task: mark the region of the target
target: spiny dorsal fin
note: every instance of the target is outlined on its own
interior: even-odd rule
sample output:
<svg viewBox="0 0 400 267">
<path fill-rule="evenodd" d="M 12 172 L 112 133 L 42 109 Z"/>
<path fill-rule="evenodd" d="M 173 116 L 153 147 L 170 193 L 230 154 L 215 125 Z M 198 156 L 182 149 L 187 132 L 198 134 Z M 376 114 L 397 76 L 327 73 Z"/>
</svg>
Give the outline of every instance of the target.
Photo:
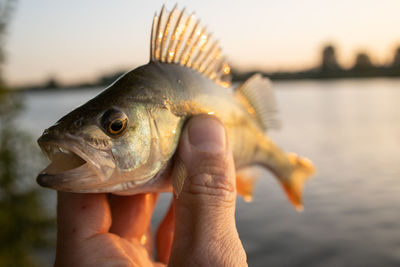
<svg viewBox="0 0 400 267">
<path fill-rule="evenodd" d="M 165 63 L 172 63 L 176 64 L 197 70 L 205 76 L 213 80 L 217 83 L 225 87 L 230 87 L 230 67 L 225 61 L 220 47 L 217 41 L 213 39 L 206 29 L 199 24 L 199 20 L 195 18 L 194 14 L 189 15 L 185 13 L 185 9 L 178 10 L 175 4 L 173 11 L 167 11 L 163 5 L 159 15 L 155 15 L 153 21 L 151 38 L 150 61 Z"/>
<path fill-rule="evenodd" d="M 267 78 L 263 78 L 261 74 L 255 74 L 238 87 L 236 91 L 236 96 L 240 101 L 247 109 L 250 114 L 255 117 L 264 130 L 279 126 L 278 120 L 274 117 L 277 112 L 277 107 L 273 91 L 270 80 Z"/>
</svg>

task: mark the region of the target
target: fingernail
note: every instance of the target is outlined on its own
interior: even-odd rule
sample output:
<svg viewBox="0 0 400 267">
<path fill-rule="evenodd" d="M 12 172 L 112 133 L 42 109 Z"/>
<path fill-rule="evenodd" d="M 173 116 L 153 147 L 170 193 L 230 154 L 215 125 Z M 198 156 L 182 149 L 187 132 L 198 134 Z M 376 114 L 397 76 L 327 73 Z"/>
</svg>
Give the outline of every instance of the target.
<svg viewBox="0 0 400 267">
<path fill-rule="evenodd" d="M 225 130 L 222 124 L 216 119 L 210 117 L 204 116 L 194 117 L 190 122 L 189 129 L 189 139 L 190 143 L 198 149 L 203 151 L 216 153 L 225 151 L 226 143 L 226 139 Z"/>
</svg>

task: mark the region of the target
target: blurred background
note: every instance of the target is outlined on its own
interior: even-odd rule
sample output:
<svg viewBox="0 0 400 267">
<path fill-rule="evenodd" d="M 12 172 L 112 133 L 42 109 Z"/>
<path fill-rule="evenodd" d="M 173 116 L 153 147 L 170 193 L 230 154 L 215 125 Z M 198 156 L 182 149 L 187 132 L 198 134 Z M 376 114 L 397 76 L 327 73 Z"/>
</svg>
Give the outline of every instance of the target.
<svg viewBox="0 0 400 267">
<path fill-rule="evenodd" d="M 280 111 L 281 129 L 270 133 L 274 141 L 287 151 L 292 151 L 311 158 L 318 169 L 315 177 L 307 182 L 304 195 L 305 211 L 299 214 L 289 205 L 282 190 L 270 173 L 261 168 L 253 202 L 247 204 L 240 198 L 237 205 L 237 223 L 240 236 L 247 251 L 249 266 L 399 266 L 400 260 L 400 69 L 400 2 L 395 0 L 309 1 L 284 0 L 280 1 L 198 1 L 179 1 L 178 5 L 196 13 L 219 40 L 231 65 L 235 85 L 256 72 L 260 72 L 272 79 Z M 95 1 L 0 0 L 0 266 L 51 266 L 54 258 L 55 232 L 55 191 L 39 188 L 35 181 L 36 174 L 47 164 L 35 143 L 42 131 L 68 112 L 92 98 L 123 73 L 148 62 L 151 18 L 164 2 L 170 10 L 176 1 L 99 0 Z M 166 210 L 169 201 L 160 201 L 153 218 L 154 226 L 159 222 Z"/>
</svg>

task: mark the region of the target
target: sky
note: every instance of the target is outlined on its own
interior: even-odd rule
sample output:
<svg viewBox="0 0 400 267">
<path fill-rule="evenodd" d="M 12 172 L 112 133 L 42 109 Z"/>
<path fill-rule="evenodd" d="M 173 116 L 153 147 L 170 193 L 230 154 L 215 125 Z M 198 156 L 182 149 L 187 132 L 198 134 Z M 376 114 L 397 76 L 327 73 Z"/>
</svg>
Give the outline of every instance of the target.
<svg viewBox="0 0 400 267">
<path fill-rule="evenodd" d="M 400 0 L 335 0 L 331 1 L 313 0 L 255 0 L 239 1 L 231 0 L 197 1 L 183 0 L 179 1 L 93 0 L 72 1 L 68 0 L 19 0 L 12 20 L 9 26 L 6 47 L 7 60 L 4 69 L 5 79 L 12 85 L 20 85 L 44 82 L 53 77 L 65 84 L 92 80 L 102 74 L 111 73 L 116 70 L 130 69 L 148 63 L 150 33 L 153 14 L 165 3 L 169 10 L 177 2 L 179 7 L 186 7 L 187 11 L 195 11 L 196 15 L 208 28 L 219 41 L 231 65 L 238 70 L 247 70 L 256 68 L 268 71 L 295 70 L 312 67 L 318 64 L 322 47 L 331 42 L 337 47 L 338 62 L 345 66 L 352 66 L 357 52 L 368 52 L 375 63 L 383 64 L 391 61 L 395 48 L 400 45 Z"/>
</svg>

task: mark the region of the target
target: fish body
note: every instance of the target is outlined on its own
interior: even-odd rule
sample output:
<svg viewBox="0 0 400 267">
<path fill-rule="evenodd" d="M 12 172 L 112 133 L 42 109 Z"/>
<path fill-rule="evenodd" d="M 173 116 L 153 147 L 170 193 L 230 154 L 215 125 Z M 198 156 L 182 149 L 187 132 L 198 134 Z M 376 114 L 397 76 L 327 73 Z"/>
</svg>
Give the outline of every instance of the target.
<svg viewBox="0 0 400 267">
<path fill-rule="evenodd" d="M 191 117 L 201 114 L 211 114 L 219 118 L 225 126 L 237 169 L 257 164 L 267 167 L 275 174 L 288 194 L 290 200 L 297 208 L 301 208 L 301 193 L 303 181 L 314 171 L 310 161 L 282 151 L 268 137 L 265 132 L 275 107 L 269 81 L 257 74 L 235 89 L 229 86 L 229 67 L 220 55 L 220 49 L 216 42 L 209 41 L 210 37 L 194 18 L 175 8 L 169 13 L 163 8 L 159 16 L 155 16 L 153 23 L 150 62 L 125 74 L 100 94 L 85 104 L 60 119 L 56 124 L 45 131 L 38 142 L 44 152 L 52 162 L 38 177 L 38 184 L 63 191 L 78 192 L 110 192 L 118 194 L 133 194 L 145 192 L 164 192 L 174 190 L 178 193 L 184 181 L 172 172 L 172 162 L 184 124 Z"/>
</svg>

